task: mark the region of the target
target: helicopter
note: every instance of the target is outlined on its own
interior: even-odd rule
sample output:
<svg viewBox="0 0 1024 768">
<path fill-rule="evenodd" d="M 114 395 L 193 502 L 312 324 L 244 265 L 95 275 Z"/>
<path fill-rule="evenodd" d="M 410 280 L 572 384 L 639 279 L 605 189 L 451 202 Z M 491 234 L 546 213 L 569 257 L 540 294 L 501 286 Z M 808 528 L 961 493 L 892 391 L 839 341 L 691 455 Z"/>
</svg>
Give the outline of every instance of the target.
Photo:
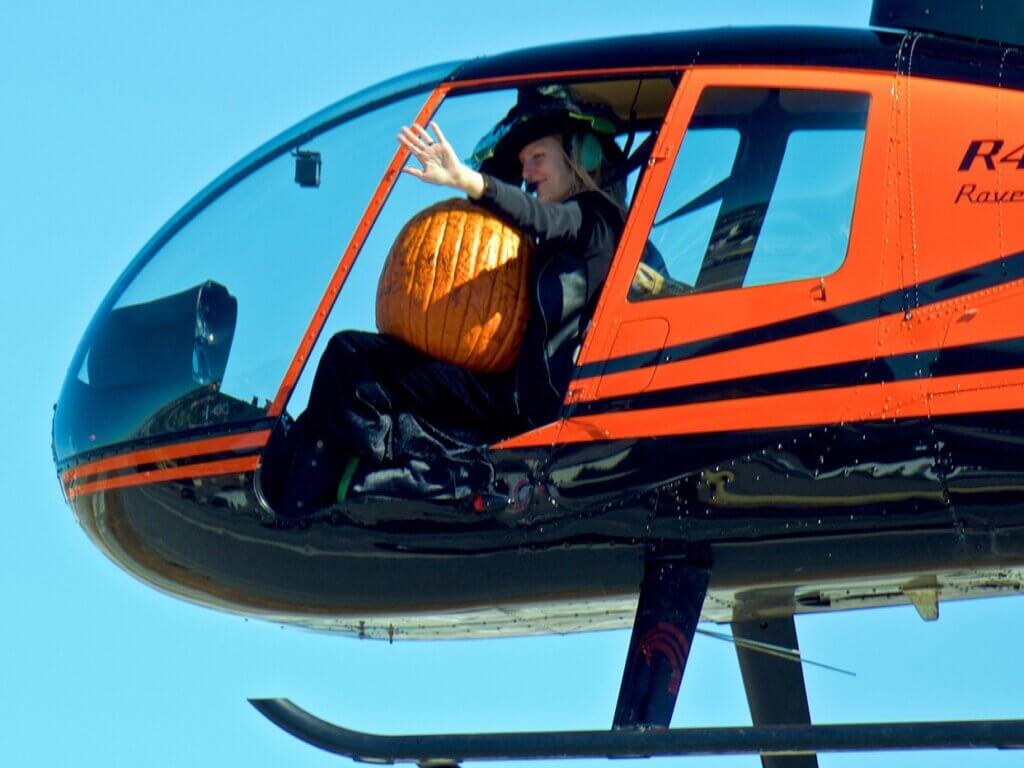
<svg viewBox="0 0 1024 768">
<path fill-rule="evenodd" d="M 812 729 L 798 665 L 761 658 L 761 646 L 797 648 L 793 614 L 908 602 L 930 619 L 942 600 L 1016 592 L 1022 580 L 1016 461 L 1018 392 L 1011 299 L 1021 277 L 1021 225 L 1011 206 L 1024 200 L 1022 137 L 1013 136 L 1021 77 L 1009 13 L 993 5 L 973 19 L 912 15 L 897 3 L 878 3 L 873 22 L 902 31 L 764 30 L 682 33 L 551 47 L 422 70 L 337 103 L 260 148 L 210 185 L 153 237 L 104 300 L 71 365 L 54 419 L 54 457 L 68 501 L 95 544 L 127 570 L 160 589 L 203 604 L 286 623 L 388 639 L 634 628 L 613 732 L 546 743 L 536 736 L 384 744 L 325 729 L 282 701 L 259 706 L 299 735 L 366 759 L 470 759 L 475 756 L 613 755 L 736 749 L 739 734 L 682 734 L 646 730 L 667 726 L 698 618 L 732 624 L 757 731 L 744 748 L 767 754 L 766 764 L 810 765 L 806 752 L 851 745 L 851 733 Z M 633 176 L 629 217 L 559 420 L 490 447 L 505 494 L 467 506 L 385 499 L 354 500 L 284 527 L 260 501 L 257 480 L 262 451 L 288 409 L 300 409 L 308 368 L 331 328 L 367 326 L 367 301 L 395 226 L 431 199 L 397 179 L 406 156 L 392 147 L 389 130 L 403 120 L 437 118 L 452 135 L 478 136 L 525 84 L 556 83 L 615 110 Z M 870 744 L 1022 744 L 1020 726 L 859 730 Z M 648 242 L 665 256 L 664 290 L 645 296 L 633 280 Z M 366 173 L 331 177 L 332 159 L 354 146 L 368 159 Z M 288 294 L 288 313 L 270 304 Z"/>
</svg>

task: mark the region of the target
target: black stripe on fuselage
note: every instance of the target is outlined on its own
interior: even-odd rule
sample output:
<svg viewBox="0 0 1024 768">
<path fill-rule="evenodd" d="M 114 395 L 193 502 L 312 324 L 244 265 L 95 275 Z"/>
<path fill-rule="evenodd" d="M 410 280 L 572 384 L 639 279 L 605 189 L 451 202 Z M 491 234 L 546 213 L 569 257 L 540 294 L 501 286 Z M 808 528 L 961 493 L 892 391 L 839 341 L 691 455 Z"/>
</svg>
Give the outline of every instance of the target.
<svg viewBox="0 0 1024 768">
<path fill-rule="evenodd" d="M 673 70 L 683 67 L 720 66 L 816 67 L 889 73 L 896 71 L 899 63 L 903 75 L 1014 89 L 1024 88 L 1024 70 L 1019 56 L 1007 56 L 1017 49 L 993 43 L 980 43 L 952 37 L 864 29 L 856 30 L 797 27 L 729 27 L 561 43 L 472 59 L 461 66 L 449 77 L 453 81 L 508 77 L 534 74 L 638 67 Z M 904 44 L 912 34 L 916 42 L 913 48 Z M 907 60 L 912 49 L 913 59 Z"/>
<path fill-rule="evenodd" d="M 693 385 L 578 403 L 569 412 L 570 417 L 675 406 L 754 397 L 788 394 L 869 384 L 889 383 L 923 378 L 973 374 L 1020 368 L 1024 367 L 1024 337 L 997 341 L 909 353 L 874 359 L 868 359 Z"/>
<path fill-rule="evenodd" d="M 608 375 L 725 352 L 820 332 L 959 297 L 1024 277 L 1024 251 L 1010 256 L 975 266 L 916 285 L 820 312 L 732 333 L 671 346 L 661 350 L 651 350 L 588 364 L 578 367 L 575 378 L 579 379 L 602 375 Z"/>
</svg>

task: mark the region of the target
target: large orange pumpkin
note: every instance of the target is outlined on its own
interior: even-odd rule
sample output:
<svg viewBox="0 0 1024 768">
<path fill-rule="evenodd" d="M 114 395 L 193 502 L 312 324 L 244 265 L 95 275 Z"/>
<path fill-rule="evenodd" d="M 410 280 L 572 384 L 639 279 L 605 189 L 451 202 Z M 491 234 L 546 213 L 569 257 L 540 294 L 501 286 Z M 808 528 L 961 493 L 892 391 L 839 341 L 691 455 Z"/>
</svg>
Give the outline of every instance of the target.
<svg viewBox="0 0 1024 768">
<path fill-rule="evenodd" d="M 527 273 L 532 241 L 500 218 L 464 199 L 452 199 L 435 204 L 414 216 L 402 229 L 390 251 L 378 284 L 376 311 L 378 329 L 431 356 L 479 372 L 500 372 L 510 369 L 517 359 L 529 312 Z"/>
</svg>

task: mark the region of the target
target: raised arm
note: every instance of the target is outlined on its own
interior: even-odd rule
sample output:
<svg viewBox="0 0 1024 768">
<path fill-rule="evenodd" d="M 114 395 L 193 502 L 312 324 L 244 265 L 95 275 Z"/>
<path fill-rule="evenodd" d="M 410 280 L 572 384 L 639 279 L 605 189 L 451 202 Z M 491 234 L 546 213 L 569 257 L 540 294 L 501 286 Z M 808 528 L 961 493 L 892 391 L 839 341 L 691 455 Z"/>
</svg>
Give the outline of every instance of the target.
<svg viewBox="0 0 1024 768">
<path fill-rule="evenodd" d="M 508 216 L 519 226 L 543 239 L 565 238 L 574 239 L 579 235 L 583 220 L 582 210 L 578 202 L 550 203 L 541 201 L 517 187 L 485 175 L 484 191 L 482 199 L 491 203 Z"/>
<path fill-rule="evenodd" d="M 519 226 L 542 239 L 577 238 L 582 226 L 583 214 L 578 202 L 554 203 L 542 202 L 518 188 L 469 168 L 462 162 L 436 122 L 430 122 L 430 128 L 436 136 L 436 140 L 420 125 L 402 126 L 398 139 L 421 164 L 422 168 L 406 165 L 402 171 L 425 182 L 460 190 L 473 200 L 485 200 L 507 215 Z"/>
</svg>

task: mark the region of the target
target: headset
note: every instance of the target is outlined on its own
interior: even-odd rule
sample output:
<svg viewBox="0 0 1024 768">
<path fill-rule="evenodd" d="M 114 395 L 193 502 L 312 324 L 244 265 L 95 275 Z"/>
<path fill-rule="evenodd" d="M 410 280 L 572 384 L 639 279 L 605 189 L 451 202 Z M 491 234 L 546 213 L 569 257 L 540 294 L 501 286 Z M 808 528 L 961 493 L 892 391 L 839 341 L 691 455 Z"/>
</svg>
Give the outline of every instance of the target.
<svg viewBox="0 0 1024 768">
<path fill-rule="evenodd" d="M 594 173 L 600 168 L 604 153 L 600 141 L 594 133 L 589 131 L 572 134 L 570 156 L 578 159 L 581 166 L 587 173 Z"/>
</svg>

